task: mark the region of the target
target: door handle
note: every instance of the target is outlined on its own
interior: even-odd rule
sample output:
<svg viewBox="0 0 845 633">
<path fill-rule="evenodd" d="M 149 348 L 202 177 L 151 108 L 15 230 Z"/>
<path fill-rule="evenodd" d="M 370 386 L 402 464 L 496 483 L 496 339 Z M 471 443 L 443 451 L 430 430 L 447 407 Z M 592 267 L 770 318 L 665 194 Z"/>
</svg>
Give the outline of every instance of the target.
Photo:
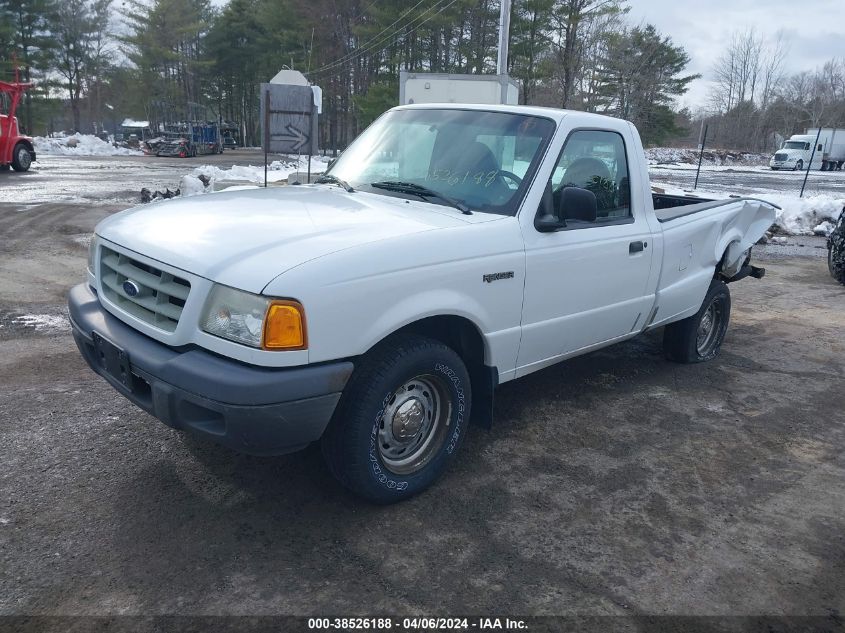
<svg viewBox="0 0 845 633">
<path fill-rule="evenodd" d="M 639 241 L 634 241 L 629 244 L 629 254 L 632 254 L 636 253 L 641 252 L 647 247 L 647 242 Z"/>
</svg>

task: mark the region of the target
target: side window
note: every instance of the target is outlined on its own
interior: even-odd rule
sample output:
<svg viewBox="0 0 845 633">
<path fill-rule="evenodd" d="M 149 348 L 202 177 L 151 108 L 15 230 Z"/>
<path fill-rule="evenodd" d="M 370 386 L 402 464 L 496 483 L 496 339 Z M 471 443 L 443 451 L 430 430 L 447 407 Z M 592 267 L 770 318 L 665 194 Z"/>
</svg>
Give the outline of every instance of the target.
<svg viewBox="0 0 845 633">
<path fill-rule="evenodd" d="M 570 228 L 583 228 L 632 218 L 630 203 L 630 179 L 623 137 L 616 132 L 593 130 L 574 131 L 567 140 L 548 185 L 545 203 L 553 205 L 552 214 L 566 221 Z M 594 219 L 590 211 L 562 206 L 564 190 L 570 186 L 589 190 L 596 198 L 596 214 Z"/>
</svg>

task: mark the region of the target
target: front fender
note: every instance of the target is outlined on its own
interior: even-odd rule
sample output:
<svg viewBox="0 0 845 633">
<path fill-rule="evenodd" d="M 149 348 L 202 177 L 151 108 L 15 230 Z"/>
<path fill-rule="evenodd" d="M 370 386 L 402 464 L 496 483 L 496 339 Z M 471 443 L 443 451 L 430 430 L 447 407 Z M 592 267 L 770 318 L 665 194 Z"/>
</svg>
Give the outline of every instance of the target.
<svg viewBox="0 0 845 633">
<path fill-rule="evenodd" d="M 417 321 L 436 316 L 456 316 L 470 321 L 480 333 L 483 341 L 485 362 L 490 362 L 490 347 L 486 332 L 490 330 L 481 324 L 488 321 L 486 310 L 475 298 L 450 289 L 432 289 L 427 291 L 405 298 L 391 306 L 387 311 L 381 313 L 366 331 L 361 334 L 360 343 L 368 350 L 395 332 Z"/>
</svg>

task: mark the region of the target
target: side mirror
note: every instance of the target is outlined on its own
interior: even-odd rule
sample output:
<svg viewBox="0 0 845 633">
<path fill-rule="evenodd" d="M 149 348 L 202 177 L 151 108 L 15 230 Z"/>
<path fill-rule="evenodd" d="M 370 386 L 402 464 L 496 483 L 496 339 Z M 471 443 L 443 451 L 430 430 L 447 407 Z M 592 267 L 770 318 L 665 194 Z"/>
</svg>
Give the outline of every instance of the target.
<svg viewBox="0 0 845 633">
<path fill-rule="evenodd" d="M 567 219 L 589 222 L 595 222 L 597 217 L 597 200 L 595 194 L 587 189 L 573 186 L 562 188 L 558 212 L 558 216 L 563 222 Z"/>
<path fill-rule="evenodd" d="M 566 222 L 559 219 L 555 216 L 550 214 L 545 214 L 543 215 L 538 215 L 535 219 L 535 228 L 540 232 L 554 232 L 566 227 Z"/>
</svg>

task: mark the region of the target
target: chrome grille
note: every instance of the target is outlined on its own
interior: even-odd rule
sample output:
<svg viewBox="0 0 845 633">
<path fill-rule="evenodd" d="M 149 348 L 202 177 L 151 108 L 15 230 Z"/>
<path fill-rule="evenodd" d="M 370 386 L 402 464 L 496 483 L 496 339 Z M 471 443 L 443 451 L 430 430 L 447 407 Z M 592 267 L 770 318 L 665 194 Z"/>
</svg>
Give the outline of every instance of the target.
<svg viewBox="0 0 845 633">
<path fill-rule="evenodd" d="M 190 291 L 190 283 L 186 280 L 141 262 L 102 245 L 100 260 L 100 279 L 103 292 L 107 298 L 120 309 L 133 316 L 160 329 L 170 332 L 175 330 Z M 123 284 L 128 281 L 132 281 L 139 291 L 133 296 L 128 295 Z"/>
</svg>

